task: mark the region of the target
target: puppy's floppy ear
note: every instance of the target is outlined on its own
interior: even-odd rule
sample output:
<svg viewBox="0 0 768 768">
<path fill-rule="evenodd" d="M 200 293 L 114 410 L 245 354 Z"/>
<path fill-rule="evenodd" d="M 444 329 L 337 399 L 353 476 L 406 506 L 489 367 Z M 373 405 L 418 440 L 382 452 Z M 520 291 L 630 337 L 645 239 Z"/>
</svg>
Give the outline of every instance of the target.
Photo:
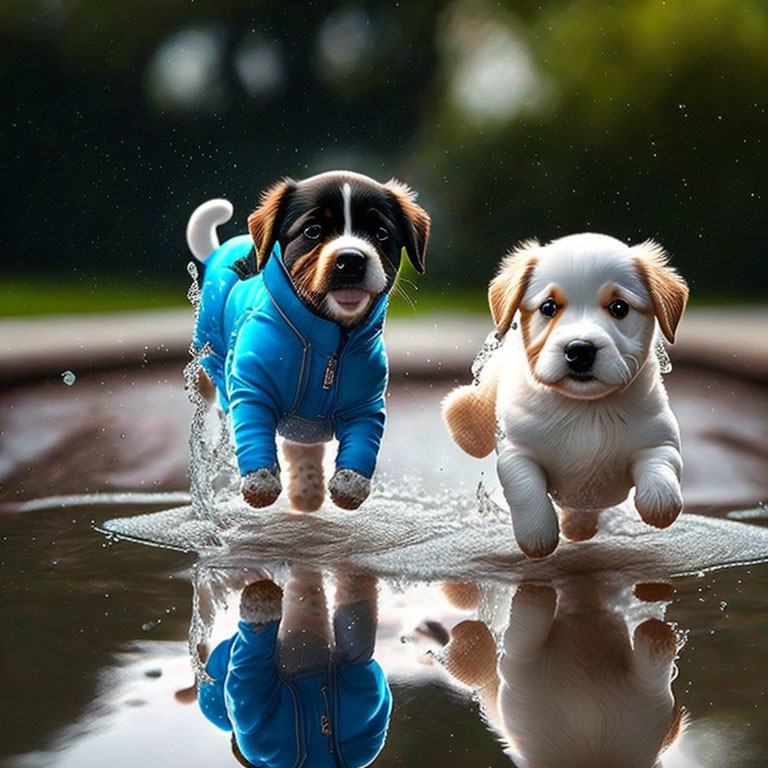
<svg viewBox="0 0 768 768">
<path fill-rule="evenodd" d="M 636 258 L 640 274 L 648 289 L 659 325 L 665 337 L 670 343 L 674 343 L 676 331 L 687 303 L 689 291 L 686 281 L 672 268 L 667 265 L 668 257 L 662 247 L 653 241 L 649 240 L 635 248 L 637 254 Z"/>
<path fill-rule="evenodd" d="M 286 203 L 296 184 L 291 178 L 285 178 L 274 184 L 261 195 L 259 206 L 248 218 L 248 227 L 256 249 L 258 271 L 263 268 L 270 255 L 276 240 L 281 218 L 284 213 Z"/>
<path fill-rule="evenodd" d="M 510 252 L 502 262 L 497 275 L 490 283 L 488 293 L 489 304 L 498 335 L 502 336 L 509 330 L 515 313 L 519 307 L 527 288 L 537 260 L 536 254 L 539 244 L 536 240 L 530 240 L 522 243 Z"/>
<path fill-rule="evenodd" d="M 406 185 L 393 178 L 388 181 L 384 186 L 394 198 L 398 212 L 399 223 L 403 232 L 405 248 L 408 256 L 414 267 L 419 274 L 425 274 L 425 255 L 430 227 L 430 218 L 426 211 L 416 203 L 416 192 Z"/>
</svg>

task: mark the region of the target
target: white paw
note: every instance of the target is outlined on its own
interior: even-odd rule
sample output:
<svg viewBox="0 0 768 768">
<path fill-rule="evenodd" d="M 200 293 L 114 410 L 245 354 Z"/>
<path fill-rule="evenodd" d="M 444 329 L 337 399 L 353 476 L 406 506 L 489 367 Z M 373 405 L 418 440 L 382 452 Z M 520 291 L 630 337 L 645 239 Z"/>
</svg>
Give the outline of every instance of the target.
<svg viewBox="0 0 768 768">
<path fill-rule="evenodd" d="M 369 495 L 371 483 L 370 479 L 351 469 L 338 469 L 330 481 L 328 488 L 334 503 L 341 508 L 350 510 L 357 509 Z"/>
<path fill-rule="evenodd" d="M 249 505 L 256 508 L 266 507 L 273 503 L 278 497 L 282 489 L 281 483 L 278 474 L 273 474 L 267 467 L 247 473 L 241 478 L 241 491 L 244 498 Z"/>
<path fill-rule="evenodd" d="M 526 533 L 521 535 L 515 530 L 516 539 L 519 547 L 527 557 L 536 559 L 545 557 L 549 555 L 557 548 L 559 540 L 559 534 L 556 524 L 554 530 L 550 530 L 536 534 Z"/>
<path fill-rule="evenodd" d="M 671 468 L 665 467 L 644 474 L 639 480 L 636 487 L 635 506 L 642 519 L 648 524 L 658 528 L 666 528 L 676 519 L 682 508 L 683 502 L 682 492 L 677 477 Z"/>
</svg>

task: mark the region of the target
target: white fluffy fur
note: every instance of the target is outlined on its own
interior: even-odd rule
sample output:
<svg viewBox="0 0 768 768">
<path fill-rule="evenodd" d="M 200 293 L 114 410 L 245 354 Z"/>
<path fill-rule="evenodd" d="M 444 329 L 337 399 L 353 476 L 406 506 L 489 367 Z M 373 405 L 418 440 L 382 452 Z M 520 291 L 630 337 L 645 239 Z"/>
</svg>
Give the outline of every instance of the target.
<svg viewBox="0 0 768 768">
<path fill-rule="evenodd" d="M 627 618 L 610 603 L 603 602 L 599 581 L 589 578 L 572 580 L 556 592 L 553 588 L 524 585 L 515 596 L 503 640 L 503 653 L 499 662 L 500 686 L 498 704 L 502 733 L 509 739 L 516 762 L 524 766 L 547 766 L 551 768 L 647 768 L 658 765 L 657 758 L 667 739 L 676 736 L 675 704 L 671 688 L 678 642 L 671 626 L 653 617 L 636 626 L 631 641 Z"/>
<path fill-rule="evenodd" d="M 497 734 L 517 767 L 529 768 L 659 768 L 658 755 L 678 736 L 682 720 L 671 689 L 679 643 L 674 629 L 663 620 L 666 607 L 664 589 L 636 596 L 634 584 L 622 574 L 604 572 L 580 574 L 545 585 L 528 582 L 520 585 L 510 603 L 509 594 L 501 586 L 477 585 L 495 605 L 508 607 L 501 625 L 493 628 L 483 621 L 465 620 L 453 627 L 449 644 L 436 655 L 453 679 L 475 690 L 487 725 Z M 498 649 L 493 636 L 502 638 Z"/>
<path fill-rule="evenodd" d="M 516 538 L 525 553 L 538 558 L 553 552 L 558 540 L 558 523 L 553 499 L 570 518 L 579 513 L 592 514 L 623 501 L 634 485 L 636 506 L 644 521 L 663 528 L 674 520 L 682 506 L 680 479 L 682 465 L 678 425 L 668 403 L 657 360 L 652 350 L 656 330 L 651 298 L 638 266 L 639 251 L 605 235 L 583 234 L 563 238 L 536 249 L 535 264 L 520 306 L 531 312 L 529 344 L 542 337 L 549 321 L 537 309 L 555 288 L 567 299 L 531 370 L 519 329 L 509 331 L 496 361 L 498 372 L 497 419 L 505 434 L 498 455 L 498 474 L 511 511 Z M 598 350 L 590 381 L 569 379 L 563 347 L 573 340 L 590 340 Z M 607 284 L 613 286 L 632 307 L 627 317 L 617 321 L 597 299 Z M 592 529 L 592 522 L 585 520 L 584 530 Z M 579 521 L 569 520 L 577 531 Z"/>
<path fill-rule="evenodd" d="M 187 224 L 186 237 L 188 246 L 193 254 L 199 261 L 204 262 L 220 245 L 216 231 L 216 227 L 230 220 L 233 214 L 233 206 L 227 199 L 211 199 L 199 206 L 192 214 Z"/>
</svg>

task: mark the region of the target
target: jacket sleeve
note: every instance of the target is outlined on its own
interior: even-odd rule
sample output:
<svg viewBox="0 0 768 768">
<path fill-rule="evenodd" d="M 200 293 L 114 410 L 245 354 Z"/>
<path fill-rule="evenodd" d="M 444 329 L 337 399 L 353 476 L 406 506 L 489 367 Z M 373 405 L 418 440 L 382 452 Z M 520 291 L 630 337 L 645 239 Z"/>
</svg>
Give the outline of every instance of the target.
<svg viewBox="0 0 768 768">
<path fill-rule="evenodd" d="M 351 469 L 368 478 L 372 476 L 375 468 L 385 424 L 385 407 L 383 393 L 372 400 L 337 414 L 335 424 L 335 430 L 339 445 L 336 461 L 336 469 Z"/>
<path fill-rule="evenodd" d="M 392 711 L 392 695 L 383 672 L 376 661 L 372 660 L 365 664 L 349 666 L 338 671 L 337 678 L 338 693 L 337 728 L 337 738 L 340 754 L 344 765 L 369 766 L 383 748 Z"/>
<path fill-rule="evenodd" d="M 229 657 L 234 637 L 221 642 L 212 652 L 206 664 L 206 671 L 212 680 L 205 682 L 200 682 L 198 686 L 198 703 L 202 712 L 207 719 L 219 728 L 226 731 L 231 731 L 231 725 L 229 721 L 224 698 L 224 686 L 228 667 Z"/>
<path fill-rule="evenodd" d="M 238 733 L 252 734 L 278 707 L 281 697 L 282 687 L 277 668 L 277 636 L 279 621 L 274 621 L 258 630 L 254 630 L 254 625 L 240 620 L 230 653 L 229 668 L 225 685 L 226 706 L 233 729 Z"/>
<path fill-rule="evenodd" d="M 280 395 L 281 390 L 275 378 L 275 370 L 280 368 L 280 358 L 268 359 L 274 357 L 259 338 L 261 330 L 257 322 L 248 321 L 239 334 L 229 362 L 227 373 L 227 386 L 239 469 L 242 475 L 263 468 L 274 470 L 278 464 L 275 437 L 277 425 L 283 411 Z"/>
</svg>

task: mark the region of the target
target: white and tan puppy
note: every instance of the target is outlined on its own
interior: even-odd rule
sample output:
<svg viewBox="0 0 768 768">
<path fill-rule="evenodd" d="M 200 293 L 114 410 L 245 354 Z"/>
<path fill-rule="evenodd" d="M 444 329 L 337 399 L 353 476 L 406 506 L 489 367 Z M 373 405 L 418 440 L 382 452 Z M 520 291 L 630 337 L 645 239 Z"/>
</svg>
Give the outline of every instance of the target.
<svg viewBox="0 0 768 768">
<path fill-rule="evenodd" d="M 507 744 L 506 752 L 520 768 L 661 768 L 660 754 L 676 740 L 685 720 L 671 685 L 676 675 L 675 660 L 681 644 L 675 631 L 663 618 L 673 588 L 663 584 L 632 585 L 622 573 L 585 573 L 549 584 L 524 583 L 515 590 L 499 647 L 485 621 L 464 620 L 450 630 L 450 642 L 435 655 L 453 679 L 474 689 L 487 723 Z"/>
<path fill-rule="evenodd" d="M 689 295 L 685 281 L 668 265 L 664 250 L 650 241 L 632 248 L 609 236 L 589 233 L 563 237 L 544 246 L 527 241 L 507 255 L 489 289 L 489 303 L 498 334 L 504 341 L 483 370 L 478 386 L 462 387 L 449 394 L 444 404 L 444 415 L 455 442 L 473 456 L 485 456 L 496 446 L 496 426 L 501 427 L 497 467 L 519 546 L 530 557 L 545 557 L 557 547 L 559 529 L 555 503 L 560 509 L 563 534 L 578 541 L 595 535 L 599 511 L 624 501 L 635 486 L 635 506 L 644 521 L 661 529 L 673 523 L 682 507 L 679 427 L 668 403 L 653 345 L 658 328 L 672 343 Z"/>
</svg>

